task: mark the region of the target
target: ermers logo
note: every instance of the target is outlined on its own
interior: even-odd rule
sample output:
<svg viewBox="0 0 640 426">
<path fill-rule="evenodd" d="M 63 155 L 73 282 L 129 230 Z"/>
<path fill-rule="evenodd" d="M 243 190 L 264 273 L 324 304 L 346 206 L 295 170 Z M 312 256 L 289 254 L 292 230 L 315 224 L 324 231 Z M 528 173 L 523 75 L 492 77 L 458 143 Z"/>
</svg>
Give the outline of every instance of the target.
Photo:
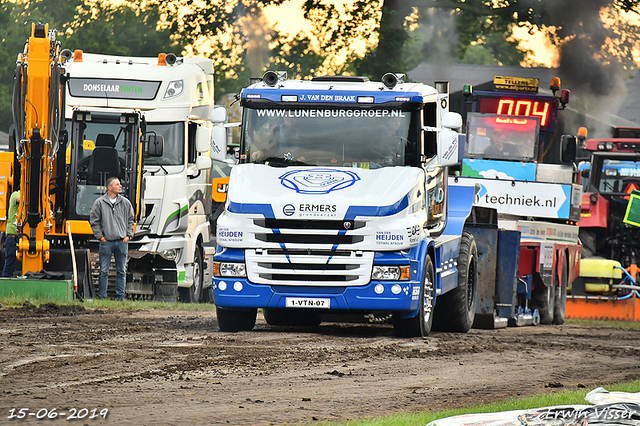
<svg viewBox="0 0 640 426">
<path fill-rule="evenodd" d="M 300 204 L 299 208 L 301 212 L 332 212 L 332 213 L 337 211 L 337 205 L 333 204 L 334 205 L 320 204 Z"/>
<path fill-rule="evenodd" d="M 316 169 L 296 170 L 288 172 L 279 177 L 283 186 L 296 191 L 301 194 L 327 194 L 331 192 L 347 188 L 355 184 L 360 178 L 355 172 L 351 171 L 326 168 L 314 168 Z"/>
<path fill-rule="evenodd" d="M 283 213 L 287 216 L 292 216 L 295 212 L 295 206 L 292 205 L 292 204 L 288 204 L 283 207 Z"/>
</svg>

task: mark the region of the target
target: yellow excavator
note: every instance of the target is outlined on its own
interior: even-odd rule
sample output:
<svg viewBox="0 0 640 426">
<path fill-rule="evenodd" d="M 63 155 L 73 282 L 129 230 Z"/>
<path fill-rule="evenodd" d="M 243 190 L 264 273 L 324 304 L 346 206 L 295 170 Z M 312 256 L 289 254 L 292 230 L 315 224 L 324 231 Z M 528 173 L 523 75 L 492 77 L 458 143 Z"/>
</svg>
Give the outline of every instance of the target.
<svg viewBox="0 0 640 426">
<path fill-rule="evenodd" d="M 10 152 L 0 154 L 0 231 L 5 231 L 8 209 L 8 200 L 14 188 L 20 188 L 21 194 L 16 223 L 18 229 L 17 258 L 22 264 L 22 275 L 37 274 L 75 280 L 80 295 L 92 296 L 94 291 L 91 275 L 90 248 L 96 244 L 90 227 L 88 211 L 93 202 L 105 192 L 104 181 L 108 176 L 117 174 L 123 185 L 123 193 L 132 203 L 138 217 L 141 209 L 142 177 L 142 157 L 145 129 L 144 120 L 138 111 L 117 112 L 92 115 L 77 109 L 65 112 L 66 83 L 69 77 L 65 70 L 65 63 L 72 56 L 70 51 L 62 50 L 53 30 L 46 24 L 34 23 L 24 49 L 18 56 L 15 74 L 13 101 L 13 125 L 10 131 Z M 121 145 L 117 153 L 120 164 L 117 171 L 101 170 L 99 176 L 91 180 L 92 155 L 99 159 L 102 154 L 96 147 L 97 134 L 109 134 Z"/>
</svg>

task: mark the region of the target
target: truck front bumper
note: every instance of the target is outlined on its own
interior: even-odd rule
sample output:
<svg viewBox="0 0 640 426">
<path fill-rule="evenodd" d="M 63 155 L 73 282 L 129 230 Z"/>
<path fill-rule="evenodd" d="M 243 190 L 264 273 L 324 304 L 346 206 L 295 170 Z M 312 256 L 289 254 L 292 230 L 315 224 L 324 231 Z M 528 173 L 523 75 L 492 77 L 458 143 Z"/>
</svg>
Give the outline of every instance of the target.
<svg viewBox="0 0 640 426">
<path fill-rule="evenodd" d="M 212 282 L 214 302 L 216 306 L 224 308 L 310 308 L 332 310 L 398 311 L 413 311 L 417 309 L 420 295 L 420 282 L 415 280 L 401 281 L 372 281 L 368 284 L 363 286 L 325 286 L 321 287 L 307 286 L 288 286 L 280 285 L 276 286 L 250 283 L 246 278 L 225 278 L 215 277 Z"/>
</svg>

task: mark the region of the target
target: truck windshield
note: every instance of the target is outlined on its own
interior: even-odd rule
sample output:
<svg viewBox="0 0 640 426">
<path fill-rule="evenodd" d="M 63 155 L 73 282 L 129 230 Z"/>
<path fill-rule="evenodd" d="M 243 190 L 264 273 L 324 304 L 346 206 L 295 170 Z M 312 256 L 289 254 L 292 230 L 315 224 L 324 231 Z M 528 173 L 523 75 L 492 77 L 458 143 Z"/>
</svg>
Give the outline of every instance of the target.
<svg viewBox="0 0 640 426">
<path fill-rule="evenodd" d="M 300 165 L 341 166 L 367 168 L 376 168 L 407 165 L 417 150 L 415 140 L 410 142 L 409 135 L 411 115 L 417 113 L 398 109 L 341 109 L 331 108 L 305 109 L 245 108 L 244 115 L 242 158 L 248 162 L 266 164 L 274 166 Z"/>
<path fill-rule="evenodd" d="M 147 134 L 156 134 L 164 137 L 163 155 L 160 157 L 150 157 L 146 156 L 144 161 L 146 165 L 160 165 L 165 166 L 180 165 L 184 165 L 184 155 L 186 135 L 185 134 L 185 126 L 183 122 L 167 123 L 159 123 L 147 122 Z"/>
<path fill-rule="evenodd" d="M 599 182 L 595 182 L 600 193 L 631 193 L 632 190 L 640 190 L 640 161 L 603 159 L 601 171 L 599 175 Z M 593 167 L 597 167 L 595 163 Z"/>
<path fill-rule="evenodd" d="M 488 159 L 530 161 L 535 159 L 539 130 L 539 118 L 510 116 L 502 116 L 490 114 L 481 114 L 469 113 L 467 127 L 467 142 L 465 146 L 465 158 L 484 158 Z"/>
</svg>

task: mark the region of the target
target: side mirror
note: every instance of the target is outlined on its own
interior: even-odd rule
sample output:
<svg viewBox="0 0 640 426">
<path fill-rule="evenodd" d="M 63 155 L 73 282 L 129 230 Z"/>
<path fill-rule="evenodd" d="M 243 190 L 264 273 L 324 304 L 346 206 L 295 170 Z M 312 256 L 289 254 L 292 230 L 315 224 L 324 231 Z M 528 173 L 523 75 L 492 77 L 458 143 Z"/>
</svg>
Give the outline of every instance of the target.
<svg viewBox="0 0 640 426">
<path fill-rule="evenodd" d="M 438 165 L 442 167 L 457 165 L 459 161 L 459 134 L 451 129 L 443 128 L 439 134 L 438 143 L 438 150 L 437 155 L 438 161 Z"/>
<path fill-rule="evenodd" d="M 448 129 L 460 129 L 462 126 L 462 116 L 458 113 L 448 111 L 443 114 L 442 123 L 442 127 Z"/>
<path fill-rule="evenodd" d="M 570 164 L 575 162 L 577 149 L 577 139 L 575 136 L 567 135 L 562 135 L 561 140 L 561 162 L 566 164 Z"/>
<path fill-rule="evenodd" d="M 220 125 L 216 125 L 212 130 L 211 134 L 210 151 L 210 158 L 214 160 L 221 161 L 225 161 L 227 157 L 227 128 Z"/>
<path fill-rule="evenodd" d="M 438 133 L 437 141 L 437 162 L 433 165 L 443 167 L 452 166 L 458 164 L 460 153 L 460 135 L 456 130 L 462 128 L 462 116 L 458 113 L 448 111 L 443 114 L 440 128 L 425 126 L 421 129 L 424 131 Z"/>
<path fill-rule="evenodd" d="M 196 135 L 195 146 L 197 153 L 205 153 L 209 151 L 210 145 L 210 133 L 208 128 L 203 126 L 198 126 L 196 130 Z"/>
<path fill-rule="evenodd" d="M 584 165 L 586 166 L 580 165 L 580 174 L 582 178 L 587 179 L 589 179 L 588 178 L 590 174 L 590 169 L 589 165 Z"/>
<path fill-rule="evenodd" d="M 219 106 L 216 105 L 212 111 L 210 117 L 210 121 L 215 124 L 219 124 L 223 123 L 227 121 L 227 111 L 225 107 Z"/>
<path fill-rule="evenodd" d="M 160 157 L 163 155 L 164 137 L 161 135 L 153 134 L 148 135 L 147 148 L 147 155 L 151 157 Z"/>
<path fill-rule="evenodd" d="M 196 168 L 197 170 L 201 170 L 210 169 L 212 165 L 212 159 L 206 156 L 198 156 L 196 159 Z"/>
</svg>

